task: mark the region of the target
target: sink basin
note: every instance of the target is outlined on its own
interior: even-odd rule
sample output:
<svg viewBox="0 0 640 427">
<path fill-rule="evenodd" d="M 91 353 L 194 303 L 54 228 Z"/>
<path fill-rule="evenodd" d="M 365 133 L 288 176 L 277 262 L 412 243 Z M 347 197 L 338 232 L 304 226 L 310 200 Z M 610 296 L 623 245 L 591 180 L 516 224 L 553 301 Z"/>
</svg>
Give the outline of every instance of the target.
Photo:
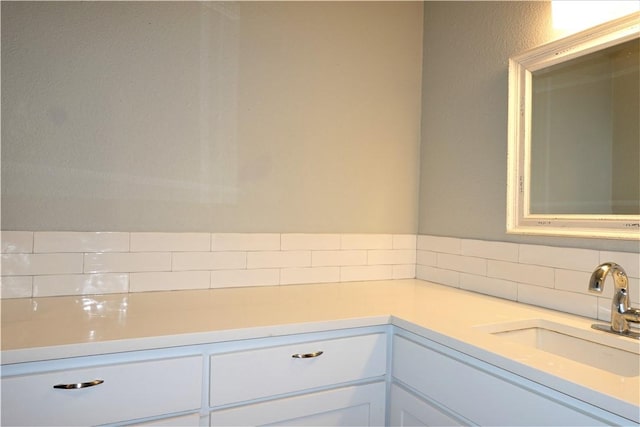
<svg viewBox="0 0 640 427">
<path fill-rule="evenodd" d="M 521 321 L 477 326 L 482 330 L 493 335 L 515 343 L 530 347 L 618 375 L 626 377 L 634 377 L 640 375 L 640 343 L 636 340 L 587 329 L 578 328 L 540 319 L 530 319 Z"/>
</svg>

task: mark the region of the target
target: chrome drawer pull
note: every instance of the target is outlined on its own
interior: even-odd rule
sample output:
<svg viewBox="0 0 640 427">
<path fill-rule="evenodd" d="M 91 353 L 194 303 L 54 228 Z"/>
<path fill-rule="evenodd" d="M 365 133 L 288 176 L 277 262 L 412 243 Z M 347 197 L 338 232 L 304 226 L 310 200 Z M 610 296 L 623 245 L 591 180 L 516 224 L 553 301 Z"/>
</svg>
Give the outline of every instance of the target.
<svg viewBox="0 0 640 427">
<path fill-rule="evenodd" d="M 292 358 L 296 358 L 300 359 L 307 358 L 314 358 L 319 356 L 323 354 L 323 351 L 317 351 L 317 352 L 301 354 L 297 353 L 292 355 Z"/>
<path fill-rule="evenodd" d="M 53 388 L 58 389 L 81 389 L 96 386 L 103 383 L 105 381 L 103 380 L 97 379 L 92 381 L 79 383 L 65 384 L 58 384 L 53 386 Z"/>
</svg>

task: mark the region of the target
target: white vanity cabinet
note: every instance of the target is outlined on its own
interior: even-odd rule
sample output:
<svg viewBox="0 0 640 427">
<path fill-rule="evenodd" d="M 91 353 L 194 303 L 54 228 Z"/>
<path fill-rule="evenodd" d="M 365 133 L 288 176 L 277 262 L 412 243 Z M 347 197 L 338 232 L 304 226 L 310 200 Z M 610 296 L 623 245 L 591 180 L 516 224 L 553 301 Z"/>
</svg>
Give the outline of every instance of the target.
<svg viewBox="0 0 640 427">
<path fill-rule="evenodd" d="M 387 332 L 374 333 L 321 340 L 301 341 L 283 345 L 269 346 L 215 354 L 211 355 L 210 372 L 210 404 L 213 410 L 210 415 L 211 426 L 236 425 L 384 425 L 385 417 L 387 357 Z"/>
<path fill-rule="evenodd" d="M 388 326 L 367 327 L 166 348 L 2 365 L 2 406 L 1 425 L 14 426 L 134 425 L 141 426 L 264 425 L 385 425 L 388 352 Z"/>
<path fill-rule="evenodd" d="M 392 425 L 509 425 L 563 426 L 578 425 L 629 425 L 631 421 L 575 399 L 444 346 L 416 335 L 402 332 L 393 336 L 393 350 L 391 402 L 390 417 Z"/>
<path fill-rule="evenodd" d="M 138 352 L 131 354 L 130 360 L 124 355 L 111 355 L 86 357 L 4 366 L 2 370 L 2 425 L 13 426 L 25 425 L 29 426 L 44 425 L 66 426 L 123 423 L 131 420 L 189 412 L 198 412 L 201 406 L 203 360 L 201 355 L 144 359 Z"/>
<path fill-rule="evenodd" d="M 365 327 L 182 346 L 109 354 L 2 365 L 1 425 L 158 425 L 221 426 L 244 425 L 311 425 L 356 426 L 471 425 L 629 425 L 633 422 L 453 349 L 395 326 L 379 325 Z M 69 389 L 53 387 L 61 384 L 69 384 Z M 79 388 L 73 386 L 84 383 L 91 386 Z"/>
</svg>

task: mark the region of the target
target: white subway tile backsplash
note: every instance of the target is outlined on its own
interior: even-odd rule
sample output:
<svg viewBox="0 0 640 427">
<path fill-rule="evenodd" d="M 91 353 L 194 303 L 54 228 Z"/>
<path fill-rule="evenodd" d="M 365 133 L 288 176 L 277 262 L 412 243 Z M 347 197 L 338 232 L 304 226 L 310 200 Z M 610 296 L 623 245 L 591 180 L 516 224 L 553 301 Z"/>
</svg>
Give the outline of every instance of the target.
<svg viewBox="0 0 640 427">
<path fill-rule="evenodd" d="M 452 254 L 461 254 L 461 239 L 457 238 L 444 237 L 423 235 L 419 235 L 417 239 L 417 249 Z"/>
<path fill-rule="evenodd" d="M 392 279 L 396 280 L 399 279 L 410 279 L 416 277 L 416 264 L 411 264 L 407 265 L 392 265 Z"/>
<path fill-rule="evenodd" d="M 340 282 L 340 267 L 310 267 L 308 268 L 282 268 L 280 274 L 280 284 L 284 285 L 293 284 L 316 283 L 325 283 Z"/>
<path fill-rule="evenodd" d="M 141 252 L 137 253 L 89 253 L 84 255 L 84 273 L 127 272 L 164 272 L 171 271 L 171 253 L 156 252 L 146 253 Z"/>
<path fill-rule="evenodd" d="M 244 252 L 178 252 L 172 254 L 172 271 L 201 270 L 241 269 L 246 268 L 247 262 L 247 254 Z"/>
<path fill-rule="evenodd" d="M 451 270 L 479 275 L 486 275 L 487 271 L 487 260 L 482 258 L 469 257 L 460 255 L 456 255 L 444 253 L 439 253 L 437 256 L 437 267 L 444 269 Z"/>
<path fill-rule="evenodd" d="M 210 287 L 210 272 L 206 271 L 182 271 L 180 272 L 142 272 L 130 274 L 130 287 L 132 292 L 163 291 L 193 289 L 206 289 Z"/>
<path fill-rule="evenodd" d="M 346 281 L 344 282 L 355 281 L 378 280 L 387 280 L 393 278 L 393 266 L 389 265 L 377 265 L 373 266 L 346 266 L 340 267 L 340 281 Z"/>
<path fill-rule="evenodd" d="M 17 231 L 0 231 L 1 253 L 29 253 L 33 252 L 33 232 Z"/>
<path fill-rule="evenodd" d="M 299 267 L 311 267 L 311 251 L 263 251 L 261 252 L 247 252 L 247 268 L 251 269 L 256 268 L 276 268 Z"/>
<path fill-rule="evenodd" d="M 449 286 L 458 288 L 460 285 L 460 273 L 456 271 L 441 269 L 436 267 L 417 265 L 416 268 L 416 278 Z"/>
<path fill-rule="evenodd" d="M 461 241 L 461 253 L 467 256 L 506 261 L 517 262 L 519 245 L 513 243 L 489 241 L 473 240 L 465 240 L 467 239 Z"/>
<path fill-rule="evenodd" d="M 640 253 L 617 252 L 601 251 L 599 263 L 610 262 L 614 262 L 622 266 L 629 277 L 640 278 Z M 593 266 L 594 271 L 597 266 Z"/>
<path fill-rule="evenodd" d="M 339 250 L 337 251 L 312 251 L 312 267 L 329 266 L 338 266 L 361 265 L 367 265 L 367 250 Z"/>
<path fill-rule="evenodd" d="M 555 269 L 555 289 L 579 293 L 588 294 L 588 285 L 591 273 L 580 271 L 571 270 Z M 613 294 L 613 286 L 606 286 L 602 295 L 611 298 Z"/>
<path fill-rule="evenodd" d="M 416 260 L 416 250 L 401 249 L 396 250 L 368 250 L 367 263 L 370 265 L 384 265 L 388 264 L 392 265 L 397 264 L 415 264 Z"/>
<path fill-rule="evenodd" d="M 0 278 L 0 294 L 1 298 L 28 298 L 32 296 L 33 290 L 32 288 L 33 276 L 4 276 Z"/>
<path fill-rule="evenodd" d="M 522 244 L 519 250 L 519 261 L 520 263 L 537 265 L 565 269 L 591 272 L 596 268 L 599 263 L 599 252 L 594 250 L 570 248 L 553 247 L 537 245 L 528 245 Z"/>
<path fill-rule="evenodd" d="M 460 288 L 467 290 L 481 293 L 498 297 L 515 301 L 517 297 L 518 284 L 514 282 L 510 281 L 463 273 L 460 273 Z"/>
<path fill-rule="evenodd" d="M 523 284 L 518 284 L 518 301 L 524 303 L 548 308 L 587 317 L 596 318 L 598 309 L 598 297 L 536 286 Z"/>
<path fill-rule="evenodd" d="M 281 250 L 285 251 L 294 250 L 340 250 L 340 234 L 281 234 Z"/>
<path fill-rule="evenodd" d="M 418 265 L 430 266 L 437 267 L 437 252 L 422 250 L 417 250 L 416 261 Z"/>
<path fill-rule="evenodd" d="M 393 236 L 389 234 L 343 234 L 341 237 L 341 249 L 349 250 L 350 249 L 393 249 Z"/>
<path fill-rule="evenodd" d="M 114 293 L 125 293 L 129 291 L 129 275 L 126 273 L 108 273 L 106 274 L 86 274 L 64 275 L 49 275 L 35 276 L 33 283 L 33 297 L 40 297 L 70 295 L 107 294 Z"/>
<path fill-rule="evenodd" d="M 597 298 L 597 319 L 607 323 L 609 323 L 611 318 L 611 311 L 612 307 L 611 300 L 606 298 Z"/>
<path fill-rule="evenodd" d="M 281 235 L 273 233 L 213 233 L 211 239 L 211 250 L 216 251 L 271 251 L 280 250 L 280 243 Z"/>
<path fill-rule="evenodd" d="M 174 282 L 177 289 L 184 287 L 172 278 L 191 276 L 187 275 L 158 274 L 174 272 L 205 272 L 210 275 L 209 283 L 210 287 L 270 285 L 347 280 L 372 280 L 415 277 L 416 235 L 371 234 L 243 233 L 67 232 L 6 232 L 4 239 L 5 250 L 19 253 L 6 253 L 3 259 L 4 275 L 9 276 L 38 276 L 34 288 L 31 279 L 19 279 L 20 286 L 12 286 L 22 290 L 12 295 L 34 295 L 44 296 L 118 292 L 133 292 L 169 289 Z M 18 283 L 16 279 L 8 279 L 7 283 Z M 72 268 L 64 261 L 74 261 Z M 196 288 L 205 286 L 200 281 Z M 24 284 L 29 280 L 29 290 Z M 340 267 L 359 267 L 354 269 Z"/>
<path fill-rule="evenodd" d="M 83 259 L 82 254 L 68 254 L 64 253 L 46 254 L 31 254 L 20 253 L 16 254 L 2 254 L 2 275 L 10 276 L 33 275 L 58 274 L 65 274 L 82 273 Z"/>
<path fill-rule="evenodd" d="M 394 234 L 218 233 L 89 232 L 5 231 L 0 234 L 2 245 L 1 298 L 12 298 L 172 290 L 277 285 L 307 283 L 415 278 L 590 317 L 598 317 L 608 322 L 613 286 L 608 278 L 603 295 L 594 295 L 587 291 L 588 277 L 600 262 L 611 261 L 622 265 L 628 273 L 632 305 L 637 306 L 640 300 L 640 253 L 601 251 L 423 235 Z"/>
<path fill-rule="evenodd" d="M 211 288 L 237 287 L 260 286 L 270 286 L 279 285 L 280 281 L 280 269 L 252 269 L 250 270 L 243 269 L 239 270 L 222 270 L 212 271 L 211 276 Z"/>
<path fill-rule="evenodd" d="M 629 296 L 631 303 L 634 307 L 638 307 L 640 304 L 640 279 L 632 277 L 629 277 Z"/>
<path fill-rule="evenodd" d="M 605 285 L 605 295 L 599 298 L 587 292 L 587 285 L 590 274 L 600 261 L 612 260 L 621 264 L 625 262 L 631 266 L 630 283 L 632 300 L 635 294 L 640 294 L 640 280 L 631 276 L 637 274 L 635 266 L 640 262 L 640 256 L 636 253 L 601 252 L 574 248 L 562 248 L 502 242 L 486 242 L 477 240 L 446 238 L 431 236 L 418 236 L 416 266 L 416 278 L 518 301 L 591 317 L 597 314 L 597 302 L 604 299 L 610 304 L 610 291 Z M 480 260 L 487 263 L 486 272 L 482 271 L 482 263 L 473 260 Z M 458 253 L 467 256 L 461 258 Z"/>
<path fill-rule="evenodd" d="M 209 251 L 211 246 L 211 235 L 208 233 L 157 233 L 149 232 L 135 233 L 131 233 L 131 252 L 174 252 L 197 251 Z"/>
<path fill-rule="evenodd" d="M 129 251 L 129 233 L 123 232 L 34 232 L 34 253 L 71 253 L 94 252 L 125 252 Z"/>
<path fill-rule="evenodd" d="M 547 267 L 543 267 L 535 265 L 529 265 L 502 261 L 488 260 L 487 276 L 500 279 L 552 288 L 554 285 L 554 269 Z"/>
<path fill-rule="evenodd" d="M 392 235 L 392 249 L 410 249 L 415 251 L 417 247 L 417 236 L 412 234 L 405 234 L 401 235 Z"/>
<path fill-rule="evenodd" d="M 602 298 L 598 298 L 598 316 L 597 318 L 600 322 L 597 323 L 610 324 L 612 307 L 610 299 Z M 638 324 L 631 322 L 630 321 L 629 325 L 632 331 L 640 332 L 640 328 Z"/>
</svg>

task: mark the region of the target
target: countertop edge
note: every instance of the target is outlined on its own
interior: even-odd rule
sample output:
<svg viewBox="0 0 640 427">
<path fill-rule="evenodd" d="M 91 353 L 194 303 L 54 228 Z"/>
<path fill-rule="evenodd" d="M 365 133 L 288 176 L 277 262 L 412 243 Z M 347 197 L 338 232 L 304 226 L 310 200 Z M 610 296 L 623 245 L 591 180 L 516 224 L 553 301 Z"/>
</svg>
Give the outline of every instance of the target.
<svg viewBox="0 0 640 427">
<path fill-rule="evenodd" d="M 77 357 L 98 356 L 119 353 L 154 350 L 186 346 L 192 346 L 208 344 L 216 344 L 233 341 L 247 340 L 346 329 L 375 326 L 391 325 L 390 315 L 380 315 L 367 317 L 330 320 L 314 322 L 295 323 L 223 330 L 219 331 L 186 333 L 163 335 L 84 343 L 59 345 L 9 350 L 0 350 L 0 366 L 24 363 L 37 362 Z"/>
</svg>

